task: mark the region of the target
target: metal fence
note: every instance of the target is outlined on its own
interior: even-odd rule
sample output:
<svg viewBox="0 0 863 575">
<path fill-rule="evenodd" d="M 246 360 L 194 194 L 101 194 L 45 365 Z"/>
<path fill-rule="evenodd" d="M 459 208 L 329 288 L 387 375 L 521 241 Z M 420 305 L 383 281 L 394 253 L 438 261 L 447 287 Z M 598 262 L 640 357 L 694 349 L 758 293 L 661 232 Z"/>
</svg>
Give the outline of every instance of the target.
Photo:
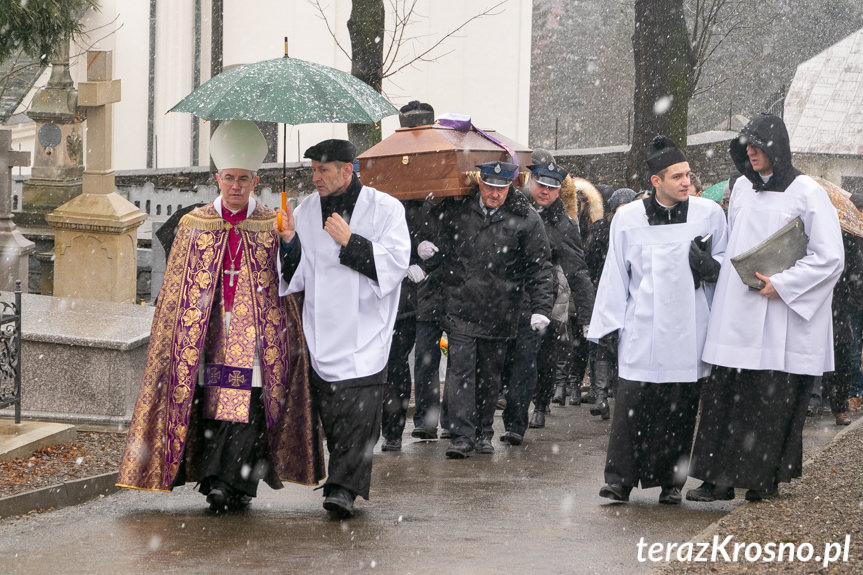
<svg viewBox="0 0 863 575">
<path fill-rule="evenodd" d="M 0 409 L 14 406 L 15 414 L 15 424 L 20 423 L 21 415 L 21 302 L 22 293 L 20 280 L 17 280 L 14 302 L 0 301 Z"/>
</svg>

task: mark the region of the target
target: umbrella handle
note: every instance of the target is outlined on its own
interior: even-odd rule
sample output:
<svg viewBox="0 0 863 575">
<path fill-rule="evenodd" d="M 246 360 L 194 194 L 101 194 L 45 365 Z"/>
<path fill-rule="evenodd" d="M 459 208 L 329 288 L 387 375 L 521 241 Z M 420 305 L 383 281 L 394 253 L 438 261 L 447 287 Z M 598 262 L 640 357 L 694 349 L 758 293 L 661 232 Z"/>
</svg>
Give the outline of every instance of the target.
<svg viewBox="0 0 863 575">
<path fill-rule="evenodd" d="M 281 207 L 283 211 L 287 212 L 287 197 L 286 192 L 281 192 Z M 279 230 L 283 232 L 282 219 L 282 214 L 280 211 L 277 215 L 277 222 Z"/>
</svg>

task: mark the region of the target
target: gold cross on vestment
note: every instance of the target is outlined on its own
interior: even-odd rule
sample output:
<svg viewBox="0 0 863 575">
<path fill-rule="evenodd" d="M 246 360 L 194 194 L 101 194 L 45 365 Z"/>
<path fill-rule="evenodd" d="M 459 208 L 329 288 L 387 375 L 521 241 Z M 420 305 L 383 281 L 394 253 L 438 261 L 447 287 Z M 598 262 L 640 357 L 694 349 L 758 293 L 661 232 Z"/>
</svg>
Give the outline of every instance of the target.
<svg viewBox="0 0 863 575">
<path fill-rule="evenodd" d="M 230 271 L 226 270 L 223 274 L 229 275 L 229 286 L 234 287 L 234 277 L 240 274 L 240 271 L 235 269 L 235 265 L 233 261 L 231 261 L 231 267 Z"/>
<path fill-rule="evenodd" d="M 234 387 L 239 387 L 244 381 L 244 377 L 240 371 L 235 370 L 229 375 L 228 380 L 230 384 Z"/>
</svg>

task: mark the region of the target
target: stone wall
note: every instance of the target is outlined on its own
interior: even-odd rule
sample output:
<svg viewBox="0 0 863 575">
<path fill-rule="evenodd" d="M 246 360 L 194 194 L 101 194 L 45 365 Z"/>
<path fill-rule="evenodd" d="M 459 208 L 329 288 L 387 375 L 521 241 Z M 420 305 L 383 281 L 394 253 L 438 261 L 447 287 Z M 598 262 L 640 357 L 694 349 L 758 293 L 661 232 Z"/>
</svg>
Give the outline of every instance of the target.
<svg viewBox="0 0 863 575">
<path fill-rule="evenodd" d="M 116 176 L 116 185 L 118 193 L 136 205 L 143 212 L 158 220 L 165 220 L 179 208 L 198 203 L 208 203 L 219 195 L 214 173 L 208 167 L 191 167 L 193 168 L 117 171 Z M 256 199 L 271 207 L 280 205 L 280 194 L 282 190 L 283 172 L 280 164 L 266 164 L 258 173 L 260 180 L 256 190 Z M 288 164 L 285 171 L 285 189 L 289 197 L 295 198 L 314 190 L 311 180 L 311 169 L 308 165 Z"/>
<path fill-rule="evenodd" d="M 555 152 L 555 158 L 574 176 L 585 178 L 595 184 L 607 184 L 617 188 L 631 186 L 626 182 L 625 165 L 628 146 L 609 147 L 577 150 L 562 150 Z M 707 132 L 702 134 L 692 135 L 688 138 L 687 155 L 692 171 L 699 175 L 705 188 L 713 184 L 727 179 L 734 167 L 728 152 L 728 143 L 737 134 L 732 132 Z"/>
<path fill-rule="evenodd" d="M 855 156 L 841 156 L 822 154 L 794 154 L 794 160 L 795 166 L 809 175 L 822 177 L 840 186 L 850 192 L 863 192 L 863 160 Z"/>
</svg>

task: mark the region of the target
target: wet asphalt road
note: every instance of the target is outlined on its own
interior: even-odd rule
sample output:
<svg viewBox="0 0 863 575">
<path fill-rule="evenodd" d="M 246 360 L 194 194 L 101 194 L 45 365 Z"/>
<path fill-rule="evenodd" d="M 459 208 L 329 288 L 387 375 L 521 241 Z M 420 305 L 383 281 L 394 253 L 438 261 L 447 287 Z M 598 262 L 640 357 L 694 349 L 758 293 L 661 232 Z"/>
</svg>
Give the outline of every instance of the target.
<svg viewBox="0 0 863 575">
<path fill-rule="evenodd" d="M 495 437 L 496 454 L 455 461 L 444 459 L 445 441 L 421 442 L 410 438 L 410 425 L 405 433 L 402 453 L 375 453 L 371 501 L 359 501 L 357 517 L 344 522 L 330 521 L 321 507 L 321 492 L 293 484 L 275 492 L 263 484 L 250 510 L 219 517 L 207 512 L 204 498 L 188 486 L 167 494 L 125 490 L 80 506 L 0 521 L 0 563 L 3 573 L 117 575 L 152 573 L 192 574 L 333 573 L 462 574 L 551 573 L 648 573 L 654 564 L 638 561 L 636 544 L 643 536 L 646 542 L 685 542 L 742 502 L 742 490 L 733 502 L 671 506 L 656 504 L 660 489 L 634 490 L 629 504 L 611 503 L 599 497 L 609 423 L 589 415 L 587 406 L 554 408 L 545 430 L 531 430 L 521 447 L 502 446 Z M 828 442 L 837 429 L 829 416 L 807 422 L 807 453 Z M 503 431 L 499 416 L 495 423 L 498 436 Z"/>
</svg>

